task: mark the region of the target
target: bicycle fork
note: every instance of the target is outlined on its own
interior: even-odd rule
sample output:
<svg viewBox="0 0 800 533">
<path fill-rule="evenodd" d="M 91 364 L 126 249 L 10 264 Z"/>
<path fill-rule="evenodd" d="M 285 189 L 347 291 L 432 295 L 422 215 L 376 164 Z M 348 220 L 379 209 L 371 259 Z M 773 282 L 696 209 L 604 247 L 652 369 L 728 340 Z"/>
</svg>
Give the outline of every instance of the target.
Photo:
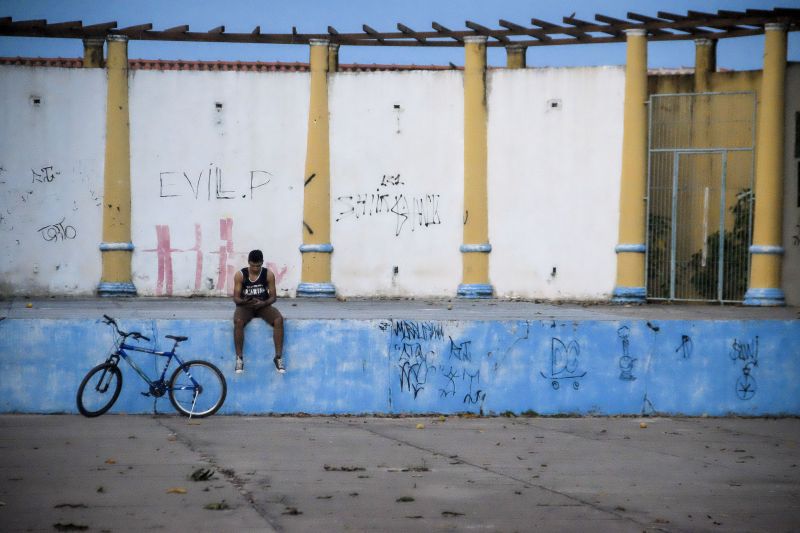
<svg viewBox="0 0 800 533">
<path fill-rule="evenodd" d="M 102 394 L 105 394 L 110 386 L 113 375 L 110 371 L 110 367 L 105 367 L 95 388 L 96 391 Z M 110 363 L 113 367 L 117 367 L 119 360 L 119 355 L 114 354 L 107 359 L 107 363 Z"/>
</svg>

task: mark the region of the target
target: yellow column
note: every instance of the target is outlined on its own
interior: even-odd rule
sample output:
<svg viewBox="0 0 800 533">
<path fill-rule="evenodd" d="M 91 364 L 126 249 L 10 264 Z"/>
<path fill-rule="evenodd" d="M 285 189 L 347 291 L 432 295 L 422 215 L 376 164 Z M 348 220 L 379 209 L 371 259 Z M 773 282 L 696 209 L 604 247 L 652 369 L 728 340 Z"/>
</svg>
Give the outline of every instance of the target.
<svg viewBox="0 0 800 533">
<path fill-rule="evenodd" d="M 491 250 L 488 233 L 487 168 L 487 116 L 486 93 L 486 36 L 470 36 L 464 38 L 465 46 L 464 90 L 464 194 L 463 243 L 460 248 L 462 255 L 462 281 L 457 290 L 458 297 L 469 298 L 490 298 L 493 294 L 493 288 L 489 281 L 489 254 Z"/>
<path fill-rule="evenodd" d="M 133 247 L 131 240 L 131 207 L 128 84 L 128 68 L 127 37 L 119 35 L 109 35 L 108 40 L 107 81 L 106 136 L 105 150 L 102 241 L 100 248 L 102 255 L 102 275 L 97 292 L 102 296 L 136 296 L 136 289 L 132 282 L 131 263 Z"/>
<path fill-rule="evenodd" d="M 340 45 L 335 43 L 330 43 L 328 50 L 328 72 L 334 73 L 338 71 L 339 63 L 339 51 Z"/>
<path fill-rule="evenodd" d="M 329 40 L 311 39 L 310 44 L 310 101 L 307 140 L 307 149 L 304 180 L 303 232 L 303 243 L 300 247 L 302 258 L 301 282 L 297 289 L 297 296 L 335 296 L 335 288 L 331 281 L 331 255 L 333 248 L 330 242 L 330 178 L 328 88 L 327 77 L 329 65 Z"/>
<path fill-rule="evenodd" d="M 774 306 L 785 305 L 784 293 L 781 287 L 782 234 L 783 178 L 785 80 L 787 49 L 786 25 L 773 23 L 765 25 L 765 44 L 762 83 L 759 94 L 756 159 L 755 207 L 753 235 L 753 244 L 750 248 L 751 257 L 750 283 L 744 299 L 745 305 L 760 306 Z"/>
<path fill-rule="evenodd" d="M 102 68 L 104 65 L 103 48 L 105 41 L 101 38 L 87 38 L 83 40 L 84 49 L 83 68 Z"/>
<path fill-rule="evenodd" d="M 522 69 L 526 68 L 526 54 L 527 46 L 519 44 L 511 44 L 506 46 L 507 58 L 507 69 Z"/>
<path fill-rule="evenodd" d="M 717 41 L 705 38 L 700 38 L 695 40 L 695 61 L 694 92 L 708 92 L 710 87 L 710 75 L 716 71 L 716 51 Z"/>
<path fill-rule="evenodd" d="M 622 167 L 620 201 L 619 242 L 615 249 L 617 256 L 617 277 L 613 295 L 613 302 L 624 303 L 629 302 L 640 303 L 645 301 L 645 250 L 647 159 L 647 45 L 645 29 L 626 30 L 627 49 L 624 110 Z"/>
</svg>

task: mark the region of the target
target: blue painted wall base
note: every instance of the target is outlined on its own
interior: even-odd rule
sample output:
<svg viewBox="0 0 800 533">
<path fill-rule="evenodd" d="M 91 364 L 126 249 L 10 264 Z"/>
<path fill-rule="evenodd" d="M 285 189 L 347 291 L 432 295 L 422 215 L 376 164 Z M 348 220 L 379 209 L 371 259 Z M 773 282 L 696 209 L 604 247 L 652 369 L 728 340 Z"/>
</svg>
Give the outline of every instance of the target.
<svg viewBox="0 0 800 533">
<path fill-rule="evenodd" d="M 228 396 L 221 413 L 312 413 L 316 414 L 505 412 L 551 414 L 634 415 L 648 414 L 691 415 L 800 415 L 800 321 L 753 320 L 749 321 L 537 321 L 288 320 L 285 324 L 287 374 L 274 372 L 271 329 L 261 321 L 254 321 L 246 328 L 245 374 L 235 375 L 231 322 L 227 320 L 122 320 L 122 329 L 139 331 L 155 340 L 149 344 L 167 348 L 166 334 L 190 336 L 177 353 L 187 359 L 207 359 L 221 368 L 228 381 Z M 0 322 L 0 412 L 53 413 L 76 412 L 75 395 L 83 374 L 106 357 L 112 345 L 111 330 L 96 320 L 6 319 Z M 154 400 L 139 395 L 146 387 L 125 363 L 121 363 L 125 380 L 122 393 L 111 413 L 152 413 Z M 142 368 L 154 374 L 162 358 L 135 354 Z M 159 412 L 173 412 L 167 398 L 155 402 Z"/>
</svg>

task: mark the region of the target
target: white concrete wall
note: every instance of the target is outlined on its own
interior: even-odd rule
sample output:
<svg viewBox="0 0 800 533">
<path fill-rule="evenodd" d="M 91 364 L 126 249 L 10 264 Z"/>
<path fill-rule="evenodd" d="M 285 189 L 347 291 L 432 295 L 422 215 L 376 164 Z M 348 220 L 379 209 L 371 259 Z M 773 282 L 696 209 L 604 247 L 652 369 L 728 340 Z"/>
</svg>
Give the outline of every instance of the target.
<svg viewBox="0 0 800 533">
<path fill-rule="evenodd" d="M 300 255 L 304 168 L 309 90 L 308 74 L 294 73 L 207 72 L 195 71 L 133 71 L 130 81 L 132 204 L 133 241 L 136 247 L 133 259 L 134 282 L 140 295 L 224 295 L 231 294 L 233 271 L 247 265 L 247 253 L 256 247 L 262 250 L 269 266 L 275 271 L 279 295 L 293 295 L 300 278 Z"/>
<path fill-rule="evenodd" d="M 490 71 L 488 76 L 489 134 L 489 185 L 490 241 L 493 248 L 490 258 L 490 274 L 497 296 L 555 299 L 602 299 L 610 297 L 615 282 L 616 262 L 614 248 L 617 244 L 623 125 L 624 67 L 600 67 L 596 68 L 557 68 Z"/>
<path fill-rule="evenodd" d="M 789 63 L 787 67 L 786 87 L 785 142 L 785 159 L 783 245 L 785 252 L 783 259 L 783 286 L 787 305 L 800 305 L 800 189 L 800 154 L 795 153 L 798 116 L 800 112 L 800 63 Z"/>
<path fill-rule="evenodd" d="M 103 191 L 106 83 L 105 70 L 12 66 L 0 66 L 0 294 L 60 294 L 73 295 L 93 293 L 100 278 L 101 202 Z"/>
<path fill-rule="evenodd" d="M 461 259 L 459 249 L 462 239 L 463 183 L 463 86 L 461 72 L 411 72 L 339 73 L 332 76 L 329 90 L 331 121 L 331 200 L 333 256 L 332 277 L 339 293 L 345 295 L 374 296 L 454 295 L 461 278 Z"/>
</svg>

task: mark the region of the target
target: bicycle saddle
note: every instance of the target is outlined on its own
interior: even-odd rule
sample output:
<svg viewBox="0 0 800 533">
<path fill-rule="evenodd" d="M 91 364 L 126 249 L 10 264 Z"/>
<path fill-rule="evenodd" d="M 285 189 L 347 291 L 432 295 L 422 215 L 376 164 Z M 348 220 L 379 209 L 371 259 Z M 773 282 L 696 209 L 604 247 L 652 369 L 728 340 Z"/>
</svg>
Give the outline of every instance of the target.
<svg viewBox="0 0 800 533">
<path fill-rule="evenodd" d="M 181 342 L 189 339 L 185 336 L 177 336 L 169 335 L 165 335 L 166 338 L 175 340 L 177 342 Z"/>
</svg>

